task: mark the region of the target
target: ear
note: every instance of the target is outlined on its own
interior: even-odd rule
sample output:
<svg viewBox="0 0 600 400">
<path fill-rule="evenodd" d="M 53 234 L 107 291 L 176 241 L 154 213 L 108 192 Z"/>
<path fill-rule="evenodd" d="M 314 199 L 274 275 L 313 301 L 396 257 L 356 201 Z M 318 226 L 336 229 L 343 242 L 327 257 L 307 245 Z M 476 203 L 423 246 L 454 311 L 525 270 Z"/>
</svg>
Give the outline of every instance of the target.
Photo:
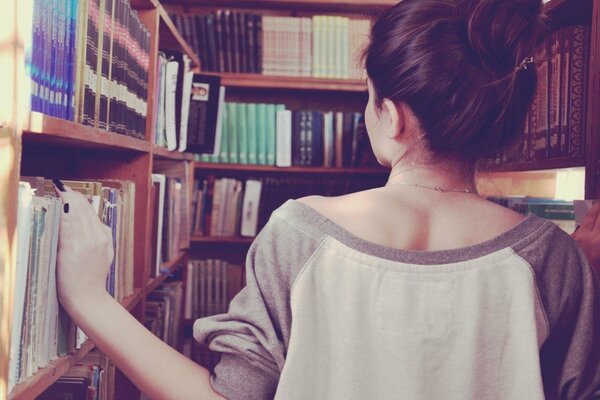
<svg viewBox="0 0 600 400">
<path fill-rule="evenodd" d="M 386 128 L 387 136 L 392 139 L 398 137 L 404 130 L 406 117 L 405 119 L 404 110 L 402 107 L 398 107 L 392 101 L 388 99 L 384 99 L 382 105 L 382 110 L 381 119 L 386 123 Z"/>
</svg>

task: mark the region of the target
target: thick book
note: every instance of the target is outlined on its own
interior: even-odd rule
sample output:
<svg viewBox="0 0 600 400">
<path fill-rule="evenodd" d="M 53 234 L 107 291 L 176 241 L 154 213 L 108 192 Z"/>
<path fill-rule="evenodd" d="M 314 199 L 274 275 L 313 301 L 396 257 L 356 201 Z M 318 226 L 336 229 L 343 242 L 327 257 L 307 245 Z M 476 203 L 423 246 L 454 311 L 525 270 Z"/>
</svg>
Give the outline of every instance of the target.
<svg viewBox="0 0 600 400">
<path fill-rule="evenodd" d="M 214 153 L 217 142 L 217 123 L 219 120 L 219 112 L 221 95 L 220 76 L 214 75 L 194 74 L 191 85 L 191 98 L 189 107 L 188 136 L 187 147 L 189 151 L 197 153 Z"/>
<path fill-rule="evenodd" d="M 168 59 L 165 70 L 165 118 L 165 133 L 167 149 L 170 150 L 177 150 L 177 120 L 176 116 L 177 100 L 177 84 L 180 66 L 178 62 L 172 59 Z"/>
</svg>

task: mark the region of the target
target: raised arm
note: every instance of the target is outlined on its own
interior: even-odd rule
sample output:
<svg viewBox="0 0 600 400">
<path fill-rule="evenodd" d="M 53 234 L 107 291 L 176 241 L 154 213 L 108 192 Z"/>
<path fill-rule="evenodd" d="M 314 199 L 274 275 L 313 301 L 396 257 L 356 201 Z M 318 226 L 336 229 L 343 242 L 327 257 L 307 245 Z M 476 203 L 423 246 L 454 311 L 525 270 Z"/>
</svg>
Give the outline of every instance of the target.
<svg viewBox="0 0 600 400">
<path fill-rule="evenodd" d="M 105 282 L 113 255 L 110 229 L 101 223 L 93 209 L 81 194 L 68 190 L 58 193 L 65 203 L 60 223 L 57 274 L 57 281 L 59 300 L 74 321 L 91 339 L 132 381 L 135 385 L 152 399 L 224 399 L 210 386 L 210 376 L 208 371 L 169 346 L 150 332 L 105 291 Z"/>
</svg>

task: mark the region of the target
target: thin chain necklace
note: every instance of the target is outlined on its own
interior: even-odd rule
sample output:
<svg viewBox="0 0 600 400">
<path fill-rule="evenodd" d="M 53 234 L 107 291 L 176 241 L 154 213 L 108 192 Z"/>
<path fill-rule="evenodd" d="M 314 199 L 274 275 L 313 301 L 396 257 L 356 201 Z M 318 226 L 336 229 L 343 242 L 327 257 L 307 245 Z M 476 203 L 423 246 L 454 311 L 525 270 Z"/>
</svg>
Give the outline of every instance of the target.
<svg viewBox="0 0 600 400">
<path fill-rule="evenodd" d="M 476 190 L 475 191 L 468 189 L 451 189 L 443 188 L 435 186 L 429 186 L 412 183 L 396 182 L 397 183 L 392 183 L 392 185 L 403 185 L 432 190 L 439 192 L 454 192 L 461 193 L 474 194 L 478 194 Z"/>
</svg>

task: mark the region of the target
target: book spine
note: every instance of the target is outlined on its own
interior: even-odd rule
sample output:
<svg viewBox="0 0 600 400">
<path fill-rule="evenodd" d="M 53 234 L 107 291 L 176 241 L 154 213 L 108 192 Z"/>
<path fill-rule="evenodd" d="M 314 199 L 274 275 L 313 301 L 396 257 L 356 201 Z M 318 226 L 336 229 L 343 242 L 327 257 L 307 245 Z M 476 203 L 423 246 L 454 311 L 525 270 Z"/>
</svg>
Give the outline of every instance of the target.
<svg viewBox="0 0 600 400">
<path fill-rule="evenodd" d="M 213 71 L 215 72 L 219 71 L 217 44 L 215 24 L 215 18 L 213 14 L 208 14 L 202 17 L 205 19 L 207 36 L 208 56 L 209 71 Z"/>
<path fill-rule="evenodd" d="M 254 15 L 250 14 L 245 14 L 246 29 L 246 38 L 247 42 L 246 49 L 246 54 L 248 62 L 248 71 L 246 72 L 252 73 L 256 73 L 254 56 L 255 54 L 254 31 Z"/>
<path fill-rule="evenodd" d="M 549 98 L 548 93 L 548 82 L 549 78 L 548 69 L 548 55 L 545 43 L 538 47 L 535 59 L 539 60 L 538 64 L 538 74 L 537 95 L 536 122 L 535 129 L 532 133 L 532 146 L 534 155 L 533 159 L 542 160 L 547 158 L 548 146 L 548 103 Z"/>
<path fill-rule="evenodd" d="M 561 55 L 561 72 L 560 76 L 561 86 L 561 95 L 559 109 L 560 107 L 560 151 L 562 156 L 569 156 L 569 150 L 570 136 L 569 127 L 569 110 L 570 74 L 571 44 L 570 36 L 572 32 L 571 26 L 560 30 L 559 32 Z"/>
<path fill-rule="evenodd" d="M 268 117 L 267 114 L 267 105 L 263 103 L 256 105 L 256 123 L 257 147 L 257 164 L 262 165 L 267 165 L 267 136 L 269 131 L 266 125 Z"/>
<path fill-rule="evenodd" d="M 262 26 L 262 15 L 254 15 L 254 24 L 253 28 L 254 44 L 254 73 L 261 73 L 262 69 L 263 48 L 263 44 L 264 38 Z"/>
<path fill-rule="evenodd" d="M 196 15 L 193 17 L 193 21 L 197 34 L 197 45 L 198 47 L 194 49 L 198 54 L 200 58 L 201 64 L 201 69 L 204 71 L 209 71 L 208 52 L 208 45 L 206 27 L 205 19 L 200 15 Z"/>
<path fill-rule="evenodd" d="M 584 143 L 585 108 L 586 100 L 585 92 L 587 88 L 587 77 L 589 46 L 589 28 L 582 26 L 575 26 L 572 31 L 571 44 L 571 67 L 570 72 L 571 76 L 569 106 L 569 120 L 571 137 L 570 138 L 569 155 L 573 157 L 582 156 Z"/>
<path fill-rule="evenodd" d="M 247 154 L 247 160 L 248 164 L 254 165 L 258 164 L 258 140 L 257 121 L 257 104 L 251 103 L 246 105 L 246 117 L 247 127 L 246 132 L 248 153 Z"/>
<path fill-rule="evenodd" d="M 240 122 L 241 116 L 241 105 L 237 103 L 231 103 L 231 129 L 228 133 L 229 141 L 228 145 L 229 151 L 229 162 L 235 164 L 240 163 L 239 156 L 239 136 L 241 121 Z"/>
<path fill-rule="evenodd" d="M 561 52 L 559 46 L 559 40 L 557 32 L 553 32 L 548 38 L 549 66 L 549 116 L 548 158 L 554 158 L 560 156 L 560 112 L 559 108 L 560 98 L 560 80 Z"/>
<path fill-rule="evenodd" d="M 224 57 L 224 72 L 234 72 L 233 63 L 233 46 L 231 26 L 231 10 L 225 10 L 221 15 L 222 21 L 223 35 Z"/>
<path fill-rule="evenodd" d="M 225 53 L 223 33 L 223 28 L 222 19 L 223 10 L 216 10 L 214 14 L 215 36 L 216 41 L 217 59 L 217 71 L 221 72 L 225 72 Z"/>
<path fill-rule="evenodd" d="M 248 164 L 249 160 L 249 152 L 250 144 L 249 131 L 248 110 L 249 104 L 243 103 L 237 103 L 237 129 L 235 133 L 237 137 L 237 143 L 238 147 L 237 152 L 237 159 L 239 164 Z"/>
<path fill-rule="evenodd" d="M 238 35 L 240 58 L 240 72 L 246 73 L 249 72 L 249 67 L 247 51 L 247 47 L 248 41 L 246 31 L 246 13 L 239 13 L 238 18 Z"/>
<path fill-rule="evenodd" d="M 289 110 L 280 110 L 276 112 L 276 126 L 277 138 L 276 143 L 277 147 L 276 164 L 279 167 L 288 167 L 292 166 L 292 112 Z"/>
<path fill-rule="evenodd" d="M 243 72 L 242 71 L 240 52 L 240 46 L 239 19 L 241 15 L 239 12 L 234 11 L 231 13 L 230 28 L 230 41 L 232 45 L 232 72 L 237 73 Z"/>
</svg>

